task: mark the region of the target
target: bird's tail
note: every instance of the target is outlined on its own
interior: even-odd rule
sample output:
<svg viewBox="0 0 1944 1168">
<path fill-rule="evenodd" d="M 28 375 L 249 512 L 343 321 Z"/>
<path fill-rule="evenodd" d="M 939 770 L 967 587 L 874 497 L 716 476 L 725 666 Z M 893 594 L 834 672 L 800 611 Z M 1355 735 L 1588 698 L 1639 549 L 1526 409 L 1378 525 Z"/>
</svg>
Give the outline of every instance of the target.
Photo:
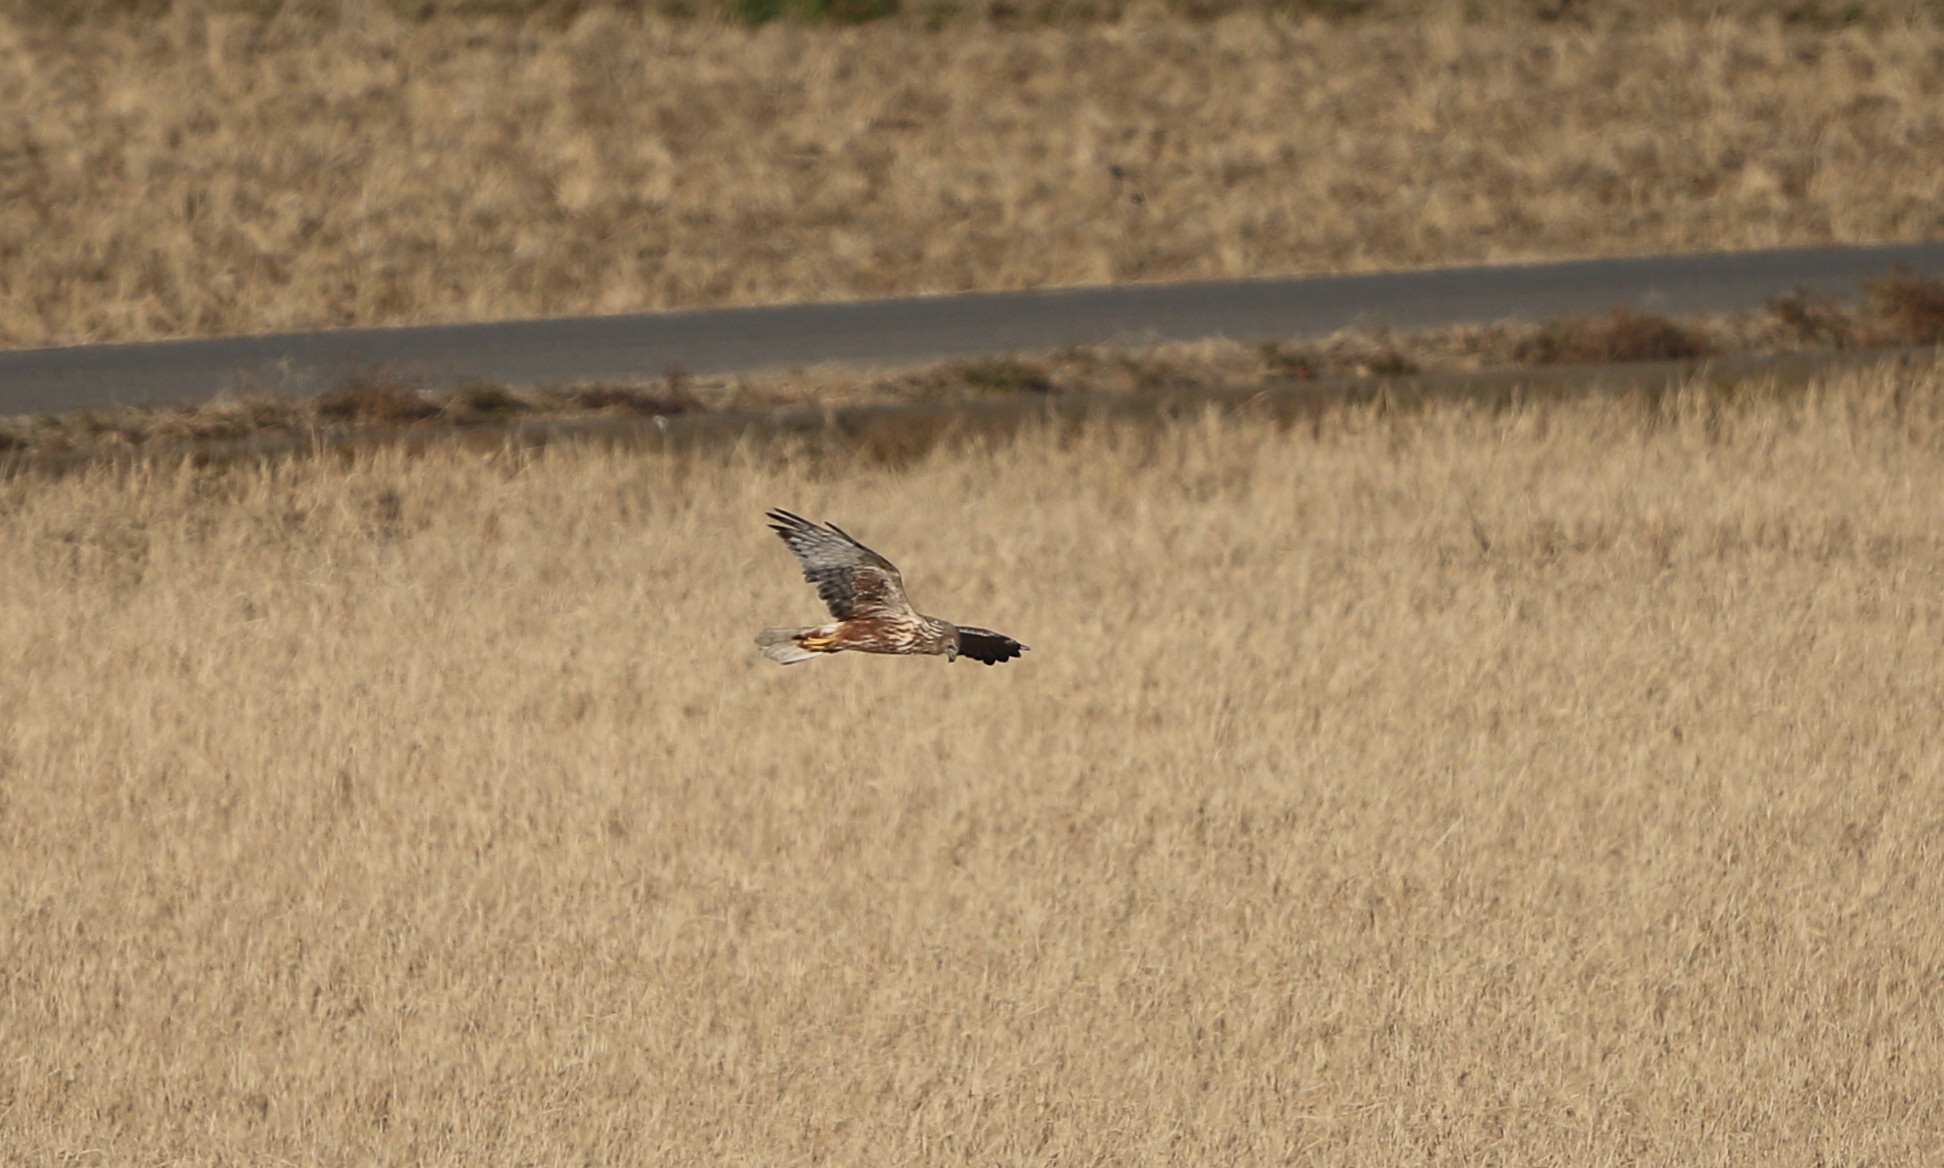
<svg viewBox="0 0 1944 1168">
<path fill-rule="evenodd" d="M 767 629 L 757 635 L 755 640 L 763 655 L 776 662 L 785 665 L 805 661 L 819 655 L 816 651 L 804 647 L 799 640 L 804 634 L 814 632 L 814 627 L 788 629 L 780 628 Z"/>
</svg>

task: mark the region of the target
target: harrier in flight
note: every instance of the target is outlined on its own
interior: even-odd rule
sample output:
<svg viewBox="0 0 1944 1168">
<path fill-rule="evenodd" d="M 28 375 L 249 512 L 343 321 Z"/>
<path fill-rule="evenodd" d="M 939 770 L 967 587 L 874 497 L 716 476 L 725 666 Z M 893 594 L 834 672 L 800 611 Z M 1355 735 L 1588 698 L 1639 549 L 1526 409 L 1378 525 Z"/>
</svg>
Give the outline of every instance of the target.
<svg viewBox="0 0 1944 1168">
<path fill-rule="evenodd" d="M 766 513 L 772 527 L 801 562 L 806 580 L 814 585 L 836 621 L 816 627 L 765 630 L 755 638 L 764 655 L 783 665 L 808 660 L 818 654 L 847 650 L 900 655 L 944 655 L 948 661 L 963 655 L 990 665 L 1019 656 L 1028 647 L 1011 638 L 987 629 L 953 624 L 915 612 L 906 598 L 900 573 L 891 563 L 833 525 L 821 526 L 781 509 Z"/>
</svg>

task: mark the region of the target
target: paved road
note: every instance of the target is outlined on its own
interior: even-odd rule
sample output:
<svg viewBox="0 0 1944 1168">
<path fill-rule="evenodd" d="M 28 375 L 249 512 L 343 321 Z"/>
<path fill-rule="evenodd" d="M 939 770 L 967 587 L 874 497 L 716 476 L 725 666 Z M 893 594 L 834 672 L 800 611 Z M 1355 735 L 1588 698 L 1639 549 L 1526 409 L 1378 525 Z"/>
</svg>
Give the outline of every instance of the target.
<svg viewBox="0 0 1944 1168">
<path fill-rule="evenodd" d="M 1866 279 L 1899 263 L 1918 275 L 1944 276 L 1944 243 L 1651 257 L 1275 279 L 1148 285 L 389 329 L 358 329 L 246 337 L 0 352 L 0 415 L 199 401 L 240 385 L 298 394 L 320 392 L 360 369 L 386 368 L 434 386 L 481 380 L 520 385 L 659 376 L 673 365 L 703 375 L 823 363 L 888 364 L 1009 351 L 1030 352 L 1067 346 L 1228 337 L 1241 340 L 1319 335 L 1366 320 L 1410 330 L 1438 324 L 1597 313 L 1621 303 L 1668 314 L 1759 308 L 1770 296 L 1800 288 L 1854 300 Z"/>
</svg>

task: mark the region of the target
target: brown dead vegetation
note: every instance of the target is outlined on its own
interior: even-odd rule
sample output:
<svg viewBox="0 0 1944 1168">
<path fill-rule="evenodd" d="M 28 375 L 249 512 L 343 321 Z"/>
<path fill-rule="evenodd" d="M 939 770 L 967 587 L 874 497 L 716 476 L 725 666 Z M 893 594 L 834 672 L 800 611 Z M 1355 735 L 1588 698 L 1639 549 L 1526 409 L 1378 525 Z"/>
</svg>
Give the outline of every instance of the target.
<svg viewBox="0 0 1944 1168">
<path fill-rule="evenodd" d="M 370 372 L 357 375 L 343 385 L 326 392 L 317 398 L 313 408 L 318 419 L 328 422 L 348 422 L 372 425 L 393 425 L 437 417 L 442 411 L 438 404 L 430 400 L 415 386 L 404 380 L 381 373 Z"/>
<path fill-rule="evenodd" d="M 1554 321 L 1513 347 L 1514 358 L 1524 364 L 1592 364 L 1647 360 L 1678 360 L 1710 355 L 1714 350 L 1700 330 L 1686 327 L 1660 316 L 1631 309 L 1615 309 L 1607 318 L 1591 321 Z"/>
<path fill-rule="evenodd" d="M 1899 270 L 1877 280 L 1871 286 L 1865 326 L 1866 336 L 1880 336 L 1894 343 L 1911 344 L 1944 344 L 1944 283 L 1916 277 Z"/>
</svg>

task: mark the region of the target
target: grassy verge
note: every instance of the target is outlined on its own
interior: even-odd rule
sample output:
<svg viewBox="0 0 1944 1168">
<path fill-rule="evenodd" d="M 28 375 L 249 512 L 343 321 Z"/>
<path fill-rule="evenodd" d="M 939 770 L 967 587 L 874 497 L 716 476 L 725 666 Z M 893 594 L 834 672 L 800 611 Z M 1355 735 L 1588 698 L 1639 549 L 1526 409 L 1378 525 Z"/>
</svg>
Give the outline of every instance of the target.
<svg viewBox="0 0 1944 1168">
<path fill-rule="evenodd" d="M 1379 329 L 1348 330 L 1320 340 L 1249 345 L 1221 341 L 1175 344 L 1144 350 L 1090 348 L 943 362 L 909 369 L 863 370 L 828 367 L 705 380 L 674 371 L 655 382 L 518 388 L 487 384 L 435 392 L 384 370 L 369 371 L 313 399 L 266 396 L 226 398 L 197 406 L 0 419 L 0 451 L 108 451 L 270 435 L 365 429 L 436 431 L 542 418 L 657 417 L 698 412 L 1027 395 L 1146 391 L 1164 388 L 1275 386 L 1328 377 L 1383 377 L 1415 373 L 1760 355 L 1785 352 L 1944 344 L 1944 284 L 1894 272 L 1874 282 L 1862 303 L 1850 306 L 1796 293 L 1776 298 L 1760 314 L 1674 319 L 1623 308 L 1599 317 L 1447 328 L 1406 335 Z"/>
</svg>

